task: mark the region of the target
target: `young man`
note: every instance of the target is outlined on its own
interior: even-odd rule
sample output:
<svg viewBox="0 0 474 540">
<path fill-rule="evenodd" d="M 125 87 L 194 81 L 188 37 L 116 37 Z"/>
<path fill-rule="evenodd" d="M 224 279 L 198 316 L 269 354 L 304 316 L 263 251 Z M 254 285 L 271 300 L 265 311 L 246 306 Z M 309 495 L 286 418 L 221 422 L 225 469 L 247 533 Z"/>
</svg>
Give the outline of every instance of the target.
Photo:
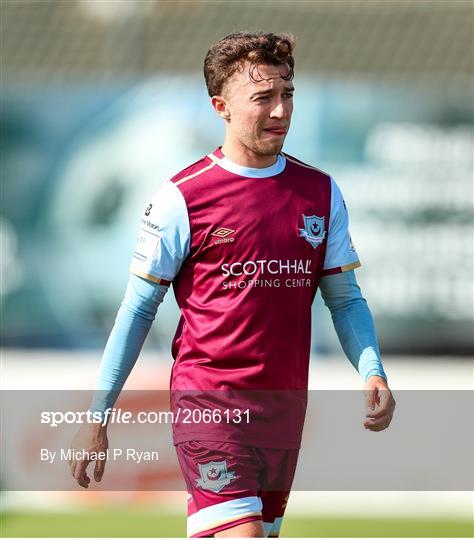
<svg viewBox="0 0 474 540">
<path fill-rule="evenodd" d="M 182 316 L 171 348 L 175 359 L 171 380 L 173 410 L 213 408 L 222 411 L 251 410 L 253 422 L 224 422 L 173 426 L 177 455 L 188 486 L 188 535 L 249 537 L 278 536 L 296 465 L 305 412 L 311 336 L 311 306 L 318 287 L 332 314 L 334 325 L 346 354 L 366 382 L 367 412 L 364 427 L 377 432 L 389 426 L 395 405 L 382 367 L 372 317 L 357 285 L 353 269 L 360 265 L 348 231 L 348 216 L 342 196 L 334 180 L 325 173 L 281 152 L 293 111 L 293 38 L 287 35 L 236 33 L 223 38 L 210 49 L 204 62 L 204 73 L 213 109 L 225 122 L 226 132 L 224 144 L 165 183 L 145 209 L 127 291 L 104 352 L 98 388 L 107 392 L 99 410 L 112 406 L 135 362 L 158 307 L 171 282 Z M 80 431 L 72 446 L 100 450 L 107 446 L 106 427 L 89 426 Z M 70 462 L 72 474 L 83 488 L 90 483 L 85 462 Z M 100 481 L 106 461 L 98 461 L 94 477 Z"/>
</svg>

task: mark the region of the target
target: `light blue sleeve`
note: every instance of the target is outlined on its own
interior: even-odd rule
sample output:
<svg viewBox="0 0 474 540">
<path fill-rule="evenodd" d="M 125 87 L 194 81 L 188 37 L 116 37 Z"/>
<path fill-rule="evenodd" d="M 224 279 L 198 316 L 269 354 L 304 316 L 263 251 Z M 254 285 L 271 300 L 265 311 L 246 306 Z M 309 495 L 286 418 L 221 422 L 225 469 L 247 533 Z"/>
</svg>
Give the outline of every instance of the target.
<svg viewBox="0 0 474 540">
<path fill-rule="evenodd" d="M 166 181 L 148 203 L 141 218 L 141 222 L 137 240 L 130 267 L 130 272 L 151 281 L 165 285 L 169 285 L 177 275 L 190 250 L 190 226 L 186 202 L 179 188 L 172 181 Z"/>
<path fill-rule="evenodd" d="M 363 298 L 353 270 L 346 272 L 325 276 L 320 280 L 320 288 L 323 299 L 326 305 L 330 310 L 334 326 L 343 350 L 350 361 L 365 381 L 371 376 L 376 375 L 388 379 L 383 369 L 374 322 L 366 300 Z"/>
<path fill-rule="evenodd" d="M 103 353 L 96 389 L 89 410 L 103 413 L 108 407 L 112 408 L 119 395 L 126 380 L 135 364 L 155 316 L 159 305 L 163 299 L 168 287 L 134 275 L 130 274 L 124 298 L 120 307 L 112 330 Z"/>
<path fill-rule="evenodd" d="M 338 186 L 331 176 L 331 208 L 328 229 L 327 246 L 323 270 L 323 276 L 346 271 L 356 268 L 360 266 L 359 258 L 351 239 L 349 232 L 349 215 L 341 192 Z"/>
<path fill-rule="evenodd" d="M 190 250 L 190 226 L 186 203 L 181 192 L 175 184 L 170 181 L 166 181 L 145 207 L 130 268 L 130 276 L 125 295 L 103 353 L 96 389 L 89 411 L 102 412 L 114 405 L 126 380 L 135 364 L 160 304 L 170 284 L 178 273 Z"/>
</svg>

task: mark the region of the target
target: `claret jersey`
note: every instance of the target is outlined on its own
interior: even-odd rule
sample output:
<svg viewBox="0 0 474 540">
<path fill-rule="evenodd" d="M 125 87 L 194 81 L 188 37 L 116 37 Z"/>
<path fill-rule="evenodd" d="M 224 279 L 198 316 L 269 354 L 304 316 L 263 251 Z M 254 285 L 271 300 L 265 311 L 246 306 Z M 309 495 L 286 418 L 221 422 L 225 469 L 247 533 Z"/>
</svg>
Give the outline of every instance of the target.
<svg viewBox="0 0 474 540">
<path fill-rule="evenodd" d="M 146 207 L 130 272 L 166 286 L 171 283 L 182 315 L 171 347 L 174 360 L 171 378 L 172 408 L 212 407 L 213 401 L 222 409 L 235 409 L 236 400 L 230 400 L 229 393 L 242 392 L 239 398 L 242 406 L 247 404 L 242 393 L 260 391 L 269 398 L 255 397 L 253 403 L 259 402 L 261 422 L 255 424 L 254 429 L 228 425 L 211 426 L 174 424 L 175 443 L 191 439 L 230 440 L 287 448 L 298 447 L 304 418 L 311 340 L 311 306 L 322 275 L 350 270 L 360 265 L 349 235 L 347 211 L 340 190 L 329 175 L 286 154 L 280 154 L 273 166 L 261 169 L 241 167 L 230 161 L 218 149 L 167 181 Z"/>
</svg>

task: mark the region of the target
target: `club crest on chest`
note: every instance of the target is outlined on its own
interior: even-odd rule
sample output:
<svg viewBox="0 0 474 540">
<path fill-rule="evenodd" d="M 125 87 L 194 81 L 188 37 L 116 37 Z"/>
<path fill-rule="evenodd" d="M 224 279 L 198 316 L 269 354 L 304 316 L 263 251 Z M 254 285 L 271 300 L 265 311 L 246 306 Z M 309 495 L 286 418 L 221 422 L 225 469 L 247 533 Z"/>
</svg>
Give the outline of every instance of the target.
<svg viewBox="0 0 474 540">
<path fill-rule="evenodd" d="M 304 228 L 299 228 L 299 236 L 304 238 L 315 249 L 322 243 L 326 236 L 325 223 L 325 218 L 314 215 L 310 216 L 303 215 Z"/>
</svg>

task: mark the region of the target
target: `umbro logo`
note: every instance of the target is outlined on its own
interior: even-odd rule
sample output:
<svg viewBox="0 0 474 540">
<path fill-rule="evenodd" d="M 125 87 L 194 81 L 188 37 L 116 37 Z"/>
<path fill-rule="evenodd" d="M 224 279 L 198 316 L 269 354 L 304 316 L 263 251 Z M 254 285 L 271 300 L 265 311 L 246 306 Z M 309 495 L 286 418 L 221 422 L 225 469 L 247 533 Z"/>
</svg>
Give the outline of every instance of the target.
<svg viewBox="0 0 474 540">
<path fill-rule="evenodd" d="M 214 239 L 214 245 L 222 243 L 225 243 L 234 242 L 234 238 L 229 236 L 236 232 L 235 231 L 231 229 L 223 227 L 221 227 L 217 229 L 212 233 L 211 232 L 211 236 L 217 237 L 217 239 Z"/>
<path fill-rule="evenodd" d="M 212 233 L 212 236 L 216 236 L 220 238 L 224 238 L 236 231 L 234 230 L 223 227 L 221 227 Z"/>
</svg>

